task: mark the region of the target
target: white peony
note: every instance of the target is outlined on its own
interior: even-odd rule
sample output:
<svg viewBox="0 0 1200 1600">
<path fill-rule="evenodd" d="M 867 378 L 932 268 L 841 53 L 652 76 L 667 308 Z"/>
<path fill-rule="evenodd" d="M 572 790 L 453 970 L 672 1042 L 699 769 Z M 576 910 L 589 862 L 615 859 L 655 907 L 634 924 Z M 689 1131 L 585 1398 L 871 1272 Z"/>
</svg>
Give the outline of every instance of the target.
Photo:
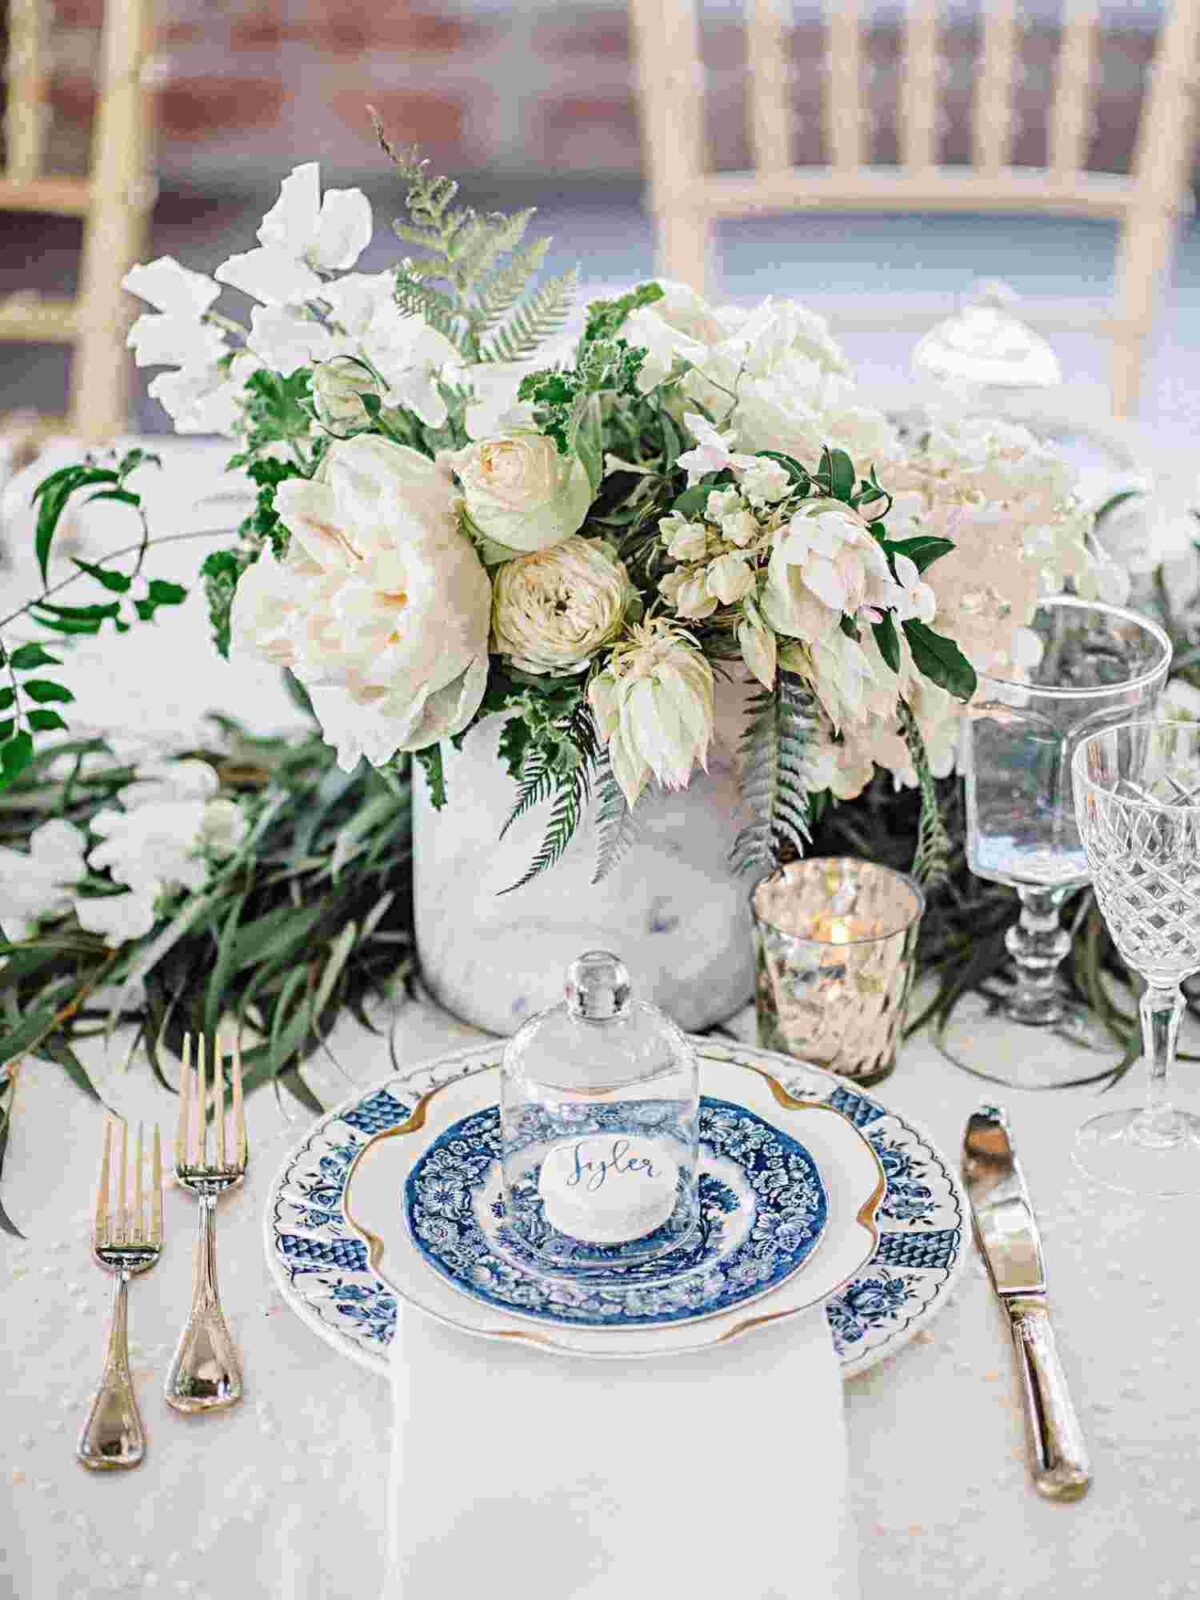
<svg viewBox="0 0 1200 1600">
<path fill-rule="evenodd" d="M 257 229 L 261 248 L 231 257 L 216 270 L 216 278 L 267 304 L 295 305 L 315 299 L 322 293 L 322 274 L 349 270 L 370 241 L 372 224 L 370 204 L 360 190 L 330 190 L 321 198 L 318 164 L 309 162 L 298 167 L 282 182 L 279 198 Z"/>
<path fill-rule="evenodd" d="M 450 458 L 463 487 L 466 510 L 475 528 L 486 539 L 510 551 L 528 552 L 552 546 L 575 533 L 585 520 L 593 495 L 586 470 L 576 454 L 561 455 L 552 439 L 539 433 L 519 431 L 471 444 Z"/>
<path fill-rule="evenodd" d="M 292 541 L 282 560 L 266 550 L 240 580 L 231 616 L 234 649 L 291 667 L 307 688 L 327 738 L 337 745 L 339 763 L 349 771 L 362 756 L 379 766 L 399 750 L 417 749 L 465 729 L 479 706 L 487 679 L 491 586 L 474 550 L 458 525 L 457 500 L 447 475 L 420 453 L 371 434 L 333 442 L 314 480 L 288 479 L 277 489 L 276 506 Z"/>
<path fill-rule="evenodd" d="M 15 941 L 33 936 L 40 919 L 64 914 L 71 909 L 77 881 L 85 875 L 85 836 L 78 828 L 65 820 L 55 819 L 35 827 L 30 836 L 28 853 L 0 847 L 0 880 L 3 884 L 2 917 L 1 925 L 5 939 Z"/>
<path fill-rule="evenodd" d="M 713 678 L 711 666 L 689 635 L 675 630 L 662 618 L 635 626 L 615 648 L 605 668 L 590 681 L 587 694 L 601 738 L 607 746 L 613 773 L 629 804 L 634 805 L 651 775 L 668 789 L 686 788 L 695 764 L 705 766 L 713 729 Z"/>
<path fill-rule="evenodd" d="M 599 650 L 619 634 L 636 593 L 622 562 L 601 542 L 573 536 L 553 547 L 518 557 L 500 566 L 495 576 L 493 602 L 493 648 L 519 668 L 534 673 L 564 674 L 582 671 Z"/>
</svg>

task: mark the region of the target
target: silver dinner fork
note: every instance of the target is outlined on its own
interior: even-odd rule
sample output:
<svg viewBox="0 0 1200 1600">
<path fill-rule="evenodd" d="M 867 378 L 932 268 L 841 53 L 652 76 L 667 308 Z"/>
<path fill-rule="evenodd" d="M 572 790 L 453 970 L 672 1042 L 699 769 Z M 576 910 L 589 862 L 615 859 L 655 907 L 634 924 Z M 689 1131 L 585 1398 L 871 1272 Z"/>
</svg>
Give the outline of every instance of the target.
<svg viewBox="0 0 1200 1600">
<path fill-rule="evenodd" d="M 221 1057 L 214 1049 L 212 1067 L 212 1160 L 209 1156 L 208 1114 L 210 1107 L 204 1033 L 196 1035 L 196 1065 L 192 1072 L 192 1037 L 184 1036 L 179 1110 L 174 1159 L 176 1182 L 199 1197 L 198 1232 L 195 1249 L 191 1311 L 165 1380 L 165 1399 L 175 1409 L 188 1414 L 230 1408 L 242 1398 L 241 1364 L 220 1304 L 217 1281 L 216 1246 L 216 1213 L 218 1196 L 243 1181 L 249 1154 L 244 1120 L 240 1047 L 236 1041 L 232 1053 L 232 1130 L 227 1130 L 225 1079 Z"/>
<path fill-rule="evenodd" d="M 140 1464 L 145 1452 L 145 1440 L 129 1368 L 128 1343 L 128 1287 L 130 1279 L 151 1269 L 162 1251 L 162 1207 L 161 1152 L 157 1124 L 153 1127 L 148 1185 L 145 1181 L 144 1129 L 138 1124 L 130 1193 L 127 1123 L 106 1118 L 101 1169 L 93 1218 L 92 1249 L 96 1261 L 115 1277 L 112 1317 L 102 1378 L 77 1446 L 77 1460 L 90 1470 L 133 1468 Z M 119 1132 L 114 1173 L 113 1148 L 114 1126 Z"/>
</svg>

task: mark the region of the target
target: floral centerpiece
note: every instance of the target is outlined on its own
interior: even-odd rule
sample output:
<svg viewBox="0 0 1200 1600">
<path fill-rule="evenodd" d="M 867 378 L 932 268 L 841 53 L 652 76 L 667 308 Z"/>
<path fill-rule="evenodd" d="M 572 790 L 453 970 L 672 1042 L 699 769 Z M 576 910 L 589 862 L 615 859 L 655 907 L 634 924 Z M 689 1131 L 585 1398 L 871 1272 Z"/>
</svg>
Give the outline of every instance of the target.
<svg viewBox="0 0 1200 1600">
<path fill-rule="evenodd" d="M 233 540 L 202 563 L 215 648 L 277 662 L 304 693 L 330 749 L 274 756 L 255 785 L 227 779 L 229 752 L 175 752 L 208 765 L 139 775 L 113 755 L 63 739 L 70 698 L 54 642 L 148 624 L 184 598 L 184 587 L 145 574 L 155 541 L 137 487 L 154 462 L 142 450 L 65 465 L 37 487 L 35 545 L 46 586 L 0 621 L 0 771 L 27 886 L 5 910 L 0 983 L 9 1010 L 0 1063 L 37 1050 L 73 1064 L 68 1039 L 99 984 L 118 982 L 117 1007 L 135 1005 L 148 1039 L 236 1012 L 260 1038 L 260 1078 L 283 1072 L 322 1040 L 333 1007 L 361 1001 L 361 977 L 410 936 L 406 850 L 385 870 L 386 834 L 406 835 L 409 757 L 420 763 L 435 806 L 455 784 L 455 749 L 487 718 L 503 719 L 498 754 L 513 783 L 507 821 L 545 811 L 540 843 L 513 888 L 558 863 L 586 812 L 594 819 L 599 880 L 623 857 L 646 789 L 683 790 L 710 758 L 719 685 L 750 682 L 740 749 L 745 813 L 734 856 L 751 873 L 800 851 L 862 791 L 890 817 L 908 813 L 886 796 L 915 789 L 918 873 L 943 876 L 952 853 L 935 781 L 952 771 L 959 716 L 979 669 L 1017 658 L 1038 593 L 1098 582 L 1087 518 L 1056 452 L 1013 423 L 948 421 L 902 436 L 870 401 L 820 317 L 790 300 L 719 308 L 679 285 L 652 283 L 589 306 L 572 329 L 573 273 L 538 281 L 548 242 L 527 238 L 531 214 L 478 215 L 413 154 L 391 152 L 405 187 L 404 258 L 379 273 L 355 270 L 373 232 L 369 204 L 358 190 L 321 192 L 316 166 L 297 167 L 261 224 L 257 247 L 204 275 L 165 258 L 132 270 L 126 284 L 150 307 L 132 326 L 129 343 L 179 432 L 227 433 L 256 503 Z M 66 511 L 97 497 L 133 519 L 129 545 L 50 583 L 49 562 Z M 300 873 L 316 923 L 304 923 L 289 873 Z M 63 597 L 68 584 L 95 585 L 93 598 Z"/>
<path fill-rule="evenodd" d="M 526 878 L 555 864 L 595 790 L 606 821 L 596 874 L 608 872 L 629 836 L 629 815 L 648 783 L 679 790 L 709 756 L 716 679 L 745 672 L 758 682 L 743 741 L 744 791 L 753 819 L 737 841 L 737 860 L 756 871 L 805 843 L 816 807 L 858 793 L 878 766 L 913 784 L 951 765 L 957 710 L 975 688 L 975 667 L 1009 660 L 1040 591 L 1088 580 L 1087 522 L 1059 458 L 1015 425 L 949 425 L 904 441 L 854 384 L 824 321 L 792 301 L 713 309 L 685 287 L 652 283 L 589 307 L 578 339 L 560 341 L 574 295 L 573 273 L 536 283 L 547 242 L 526 240 L 531 213 L 488 217 L 455 205 L 456 187 L 409 154 L 392 153 L 406 186 L 407 214 L 396 232 L 419 253 L 378 274 L 353 270 L 373 231 L 369 204 L 358 190 L 321 192 L 315 165 L 295 169 L 259 229 L 259 245 L 204 276 L 165 258 L 132 270 L 126 284 L 151 306 L 129 334 L 138 362 L 165 367 L 149 386 L 182 431 L 229 431 L 258 501 L 233 545 L 203 563 L 217 648 L 273 660 L 296 676 L 344 770 L 416 756 L 438 801 L 454 770 L 446 747 L 494 712 L 507 719 L 500 753 L 514 781 L 513 815 L 548 801 L 546 834 Z M 138 506 L 128 466 L 88 463 L 58 472 L 41 486 L 38 546 L 43 563 L 70 495 L 97 487 Z M 22 657 L 15 656 L 3 772 L 14 777 L 43 727 Z M 122 623 L 116 607 L 58 607 L 44 601 L 27 613 L 58 632 Z M 245 325 L 215 307 L 225 284 L 254 300 Z M 101 564 L 91 574 L 107 587 L 125 579 Z"/>
</svg>

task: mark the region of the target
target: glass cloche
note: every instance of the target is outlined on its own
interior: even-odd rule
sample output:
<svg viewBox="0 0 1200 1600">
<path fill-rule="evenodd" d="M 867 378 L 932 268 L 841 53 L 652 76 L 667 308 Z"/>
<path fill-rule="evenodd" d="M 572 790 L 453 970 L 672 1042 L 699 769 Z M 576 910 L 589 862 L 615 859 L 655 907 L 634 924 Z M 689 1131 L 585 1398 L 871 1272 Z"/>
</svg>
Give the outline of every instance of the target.
<svg viewBox="0 0 1200 1600">
<path fill-rule="evenodd" d="M 956 390 L 983 392 L 990 390 L 1044 390 L 1062 384 L 1062 371 L 1058 356 L 1047 340 L 1024 323 L 1013 309 L 1018 297 L 1009 286 L 999 281 L 981 282 L 965 306 L 925 334 L 913 350 L 912 367 L 916 375 Z"/>
<path fill-rule="evenodd" d="M 564 1001 L 530 1019 L 506 1045 L 501 1072 L 501 1120 L 505 1229 L 515 1250 L 533 1257 L 540 1269 L 572 1273 L 620 1266 L 664 1255 L 689 1241 L 698 1219 L 697 1183 L 699 1080 L 697 1056 L 683 1033 L 656 1007 L 632 999 L 628 972 L 616 955 L 597 950 L 580 956 L 568 970 Z"/>
</svg>

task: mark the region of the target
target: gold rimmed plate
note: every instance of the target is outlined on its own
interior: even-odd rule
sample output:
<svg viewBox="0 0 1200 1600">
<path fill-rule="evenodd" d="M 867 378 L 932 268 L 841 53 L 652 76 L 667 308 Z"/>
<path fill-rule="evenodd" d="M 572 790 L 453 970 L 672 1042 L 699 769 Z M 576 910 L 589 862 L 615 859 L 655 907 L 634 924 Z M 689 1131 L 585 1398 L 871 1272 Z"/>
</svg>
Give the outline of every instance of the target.
<svg viewBox="0 0 1200 1600">
<path fill-rule="evenodd" d="M 795 1096 L 757 1065 L 702 1058 L 702 1194 L 706 1194 L 709 1221 L 704 1248 L 678 1272 L 662 1262 L 646 1272 L 626 1269 L 607 1277 L 538 1274 L 506 1248 L 500 1222 L 497 1138 L 498 1068 L 491 1066 L 422 1094 L 409 1116 L 358 1150 L 345 1183 L 344 1213 L 349 1228 L 366 1246 L 370 1270 L 404 1302 L 472 1336 L 529 1342 L 549 1351 L 580 1356 L 629 1358 L 701 1349 L 821 1304 L 846 1284 L 871 1260 L 879 1241 L 876 1214 L 886 1188 L 878 1152 L 852 1121 L 828 1105 Z M 776 1206 L 768 1184 L 754 1184 L 770 1165 L 789 1174 L 793 1204 Z"/>
</svg>

